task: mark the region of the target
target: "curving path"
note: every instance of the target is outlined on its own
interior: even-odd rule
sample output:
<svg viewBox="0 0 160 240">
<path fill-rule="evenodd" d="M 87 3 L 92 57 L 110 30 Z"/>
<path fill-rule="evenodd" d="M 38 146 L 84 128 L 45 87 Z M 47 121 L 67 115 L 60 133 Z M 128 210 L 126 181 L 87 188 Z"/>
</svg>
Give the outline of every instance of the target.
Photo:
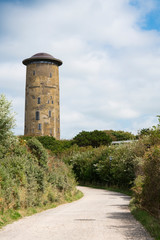
<svg viewBox="0 0 160 240">
<path fill-rule="evenodd" d="M 84 187 L 78 187 L 85 195 L 82 199 L 72 203 L 62 205 L 56 208 L 39 213 L 29 217 L 26 217 L 3 228 L 0 232 L 0 240 L 150 240 L 152 239 L 139 223 L 131 215 L 128 208 L 128 204 L 130 199 L 128 196 L 118 193 Z"/>
</svg>

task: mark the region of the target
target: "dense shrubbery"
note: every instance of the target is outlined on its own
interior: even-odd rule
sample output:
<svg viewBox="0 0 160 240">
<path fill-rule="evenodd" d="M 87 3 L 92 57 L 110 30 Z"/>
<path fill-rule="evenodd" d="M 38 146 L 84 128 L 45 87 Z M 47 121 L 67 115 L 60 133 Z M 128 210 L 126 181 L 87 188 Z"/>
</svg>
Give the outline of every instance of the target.
<svg viewBox="0 0 160 240">
<path fill-rule="evenodd" d="M 147 209 L 155 215 L 159 216 L 160 218 L 160 146 L 156 146 L 154 147 L 153 147 L 145 154 L 144 159 L 143 172 L 144 170 L 143 188 L 141 197 L 141 205 L 145 208 Z"/>
<path fill-rule="evenodd" d="M 95 164 L 97 163 L 97 159 L 100 155 L 101 157 L 101 151 L 103 151 L 104 147 L 98 148 L 94 148 L 90 147 L 88 148 L 76 149 L 76 152 L 74 152 L 68 157 L 64 157 L 64 161 L 69 164 L 72 165 L 73 169 L 78 181 L 84 184 L 85 183 L 91 183 L 100 182 L 99 176 L 98 175 L 96 171 Z"/>
<path fill-rule="evenodd" d="M 152 130 L 148 128 L 144 128 L 139 131 L 138 132 L 138 136 L 140 137 L 148 135 L 150 135 L 151 131 Z"/>
<path fill-rule="evenodd" d="M 77 151 L 71 156 L 64 158 L 64 160 L 72 165 L 75 173 L 79 182 L 85 183 L 104 184 L 109 186 L 111 185 L 115 185 L 120 187 L 127 188 L 132 186 L 135 179 L 135 170 L 137 167 L 138 157 L 143 156 L 145 150 L 145 146 L 141 144 L 136 142 L 131 144 L 107 147 L 103 146 L 98 148 L 90 148 L 83 152 Z"/>
<path fill-rule="evenodd" d="M 38 137 L 34 137 L 40 141 L 38 142 L 41 142 L 44 147 L 45 148 L 51 151 L 51 153 L 58 155 L 59 155 L 68 149 L 73 145 L 73 141 L 71 140 L 56 140 L 54 137 L 50 136 L 36 136 Z M 34 138 L 31 136 L 20 136 L 19 138 L 23 140 L 29 141 L 27 140 Z"/>
<path fill-rule="evenodd" d="M 111 147 L 113 148 L 108 150 L 107 158 L 100 161 L 97 165 L 98 171 L 100 175 L 103 180 L 107 179 L 108 184 L 113 185 L 119 186 L 120 187 L 124 187 L 128 188 L 128 187 L 132 186 L 133 182 L 135 178 L 135 171 L 136 163 L 135 159 L 136 155 L 134 150 L 135 146 L 133 145 L 120 145 L 122 146 Z"/>
<path fill-rule="evenodd" d="M 38 162 L 39 166 L 45 169 L 47 166 L 48 155 L 46 150 L 43 146 L 37 139 L 33 137 L 33 138 L 28 140 L 27 143 L 27 144 L 32 152 L 32 154 L 34 154 L 38 160 Z"/>
<path fill-rule="evenodd" d="M 33 206 L 45 205 L 48 203 L 56 201 L 62 196 L 69 193 L 75 192 L 75 185 L 76 185 L 73 174 L 70 168 L 66 166 L 64 162 L 55 160 L 51 157 L 48 158 L 48 155 L 46 151 L 38 140 L 33 138 L 26 143 L 29 145 L 30 153 L 27 149 L 25 145 L 21 145 L 17 143 L 9 149 L 7 149 L 1 145 L 0 147 L 1 151 L 0 164 L 0 208 L 1 212 L 7 209 L 12 208 L 16 209 L 19 208 L 25 208 Z"/>
<path fill-rule="evenodd" d="M 76 145 L 80 147 L 84 147 L 91 146 L 95 148 L 103 145 L 107 146 L 108 145 L 113 141 L 117 140 L 118 141 L 122 140 L 135 139 L 134 135 L 128 132 L 120 131 L 115 131 L 111 130 L 101 131 L 96 130 L 91 132 L 83 131 L 81 132 L 74 137 L 73 140 L 57 140 L 53 137 L 49 136 L 40 136 L 34 137 L 39 140 L 45 148 L 49 150 L 54 154 L 59 155 L 65 152 L 71 148 L 76 144 Z M 31 136 L 20 136 L 20 139 L 27 140 L 31 139 L 33 137 Z"/>
<path fill-rule="evenodd" d="M 105 132 L 96 130 L 91 132 L 83 131 L 81 132 L 73 138 L 73 143 L 76 144 L 81 147 L 82 146 L 87 146 L 98 147 L 102 145 L 108 145 L 110 144 L 112 140 L 109 135 L 105 134 Z"/>
<path fill-rule="evenodd" d="M 158 127 L 152 127 L 146 135 L 145 133 L 142 140 L 141 140 L 146 148 L 145 152 L 141 158 L 139 158 L 137 171 L 136 172 L 137 178 L 135 179 L 135 183 L 133 189 L 135 199 L 135 203 L 139 205 L 138 206 L 143 208 L 155 215 L 155 216 L 160 217 L 160 184 L 159 186 L 160 178 L 160 125 L 156 126 Z"/>
<path fill-rule="evenodd" d="M 105 133 L 111 137 L 112 141 L 118 141 L 127 140 L 131 140 L 136 139 L 136 136 L 133 134 L 129 132 L 122 131 L 108 130 L 104 130 Z"/>
</svg>

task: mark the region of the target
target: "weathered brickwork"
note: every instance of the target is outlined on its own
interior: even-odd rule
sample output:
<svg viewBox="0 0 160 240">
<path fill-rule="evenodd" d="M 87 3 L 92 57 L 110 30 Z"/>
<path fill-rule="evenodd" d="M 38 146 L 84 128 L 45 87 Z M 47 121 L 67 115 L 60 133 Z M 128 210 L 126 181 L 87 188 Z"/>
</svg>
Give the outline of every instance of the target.
<svg viewBox="0 0 160 240">
<path fill-rule="evenodd" d="M 54 63 L 54 60 L 52 61 L 43 57 L 43 59 L 37 59 L 26 64 L 24 59 L 23 64 L 27 65 L 26 78 L 26 91 L 25 114 L 25 135 L 44 136 L 46 135 L 53 136 L 57 139 L 60 139 L 60 115 L 59 92 L 59 72 L 58 65 Z"/>
</svg>

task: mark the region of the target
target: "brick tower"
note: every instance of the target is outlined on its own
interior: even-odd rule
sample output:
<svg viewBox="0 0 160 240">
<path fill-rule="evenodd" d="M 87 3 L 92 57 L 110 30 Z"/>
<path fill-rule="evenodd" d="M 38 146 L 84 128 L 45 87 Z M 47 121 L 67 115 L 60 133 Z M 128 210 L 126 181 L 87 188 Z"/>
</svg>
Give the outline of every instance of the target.
<svg viewBox="0 0 160 240">
<path fill-rule="evenodd" d="M 55 137 L 56 139 L 60 139 L 60 116 L 59 93 L 59 66 L 62 65 L 62 61 L 46 53 L 39 53 L 34 55 L 30 58 L 23 60 L 23 64 L 27 66 L 26 75 L 26 85 L 25 108 L 25 127 L 24 134 L 27 135 L 39 136 L 43 136 L 47 135 Z"/>
</svg>

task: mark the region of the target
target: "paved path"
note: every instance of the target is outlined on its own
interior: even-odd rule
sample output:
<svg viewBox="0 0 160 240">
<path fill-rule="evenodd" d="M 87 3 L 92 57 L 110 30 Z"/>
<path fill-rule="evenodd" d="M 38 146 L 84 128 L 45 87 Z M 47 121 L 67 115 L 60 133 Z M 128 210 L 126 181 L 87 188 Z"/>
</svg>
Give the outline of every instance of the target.
<svg viewBox="0 0 160 240">
<path fill-rule="evenodd" d="M 22 219 L 7 226 L 0 231 L 0 240 L 151 240 L 152 238 L 148 235 L 140 224 L 134 220 L 128 209 L 129 197 L 122 194 L 108 191 L 83 187 L 79 187 L 80 190 L 84 192 L 85 196 L 81 199 L 73 203 L 62 205 L 54 209 L 48 210 Z"/>
</svg>

